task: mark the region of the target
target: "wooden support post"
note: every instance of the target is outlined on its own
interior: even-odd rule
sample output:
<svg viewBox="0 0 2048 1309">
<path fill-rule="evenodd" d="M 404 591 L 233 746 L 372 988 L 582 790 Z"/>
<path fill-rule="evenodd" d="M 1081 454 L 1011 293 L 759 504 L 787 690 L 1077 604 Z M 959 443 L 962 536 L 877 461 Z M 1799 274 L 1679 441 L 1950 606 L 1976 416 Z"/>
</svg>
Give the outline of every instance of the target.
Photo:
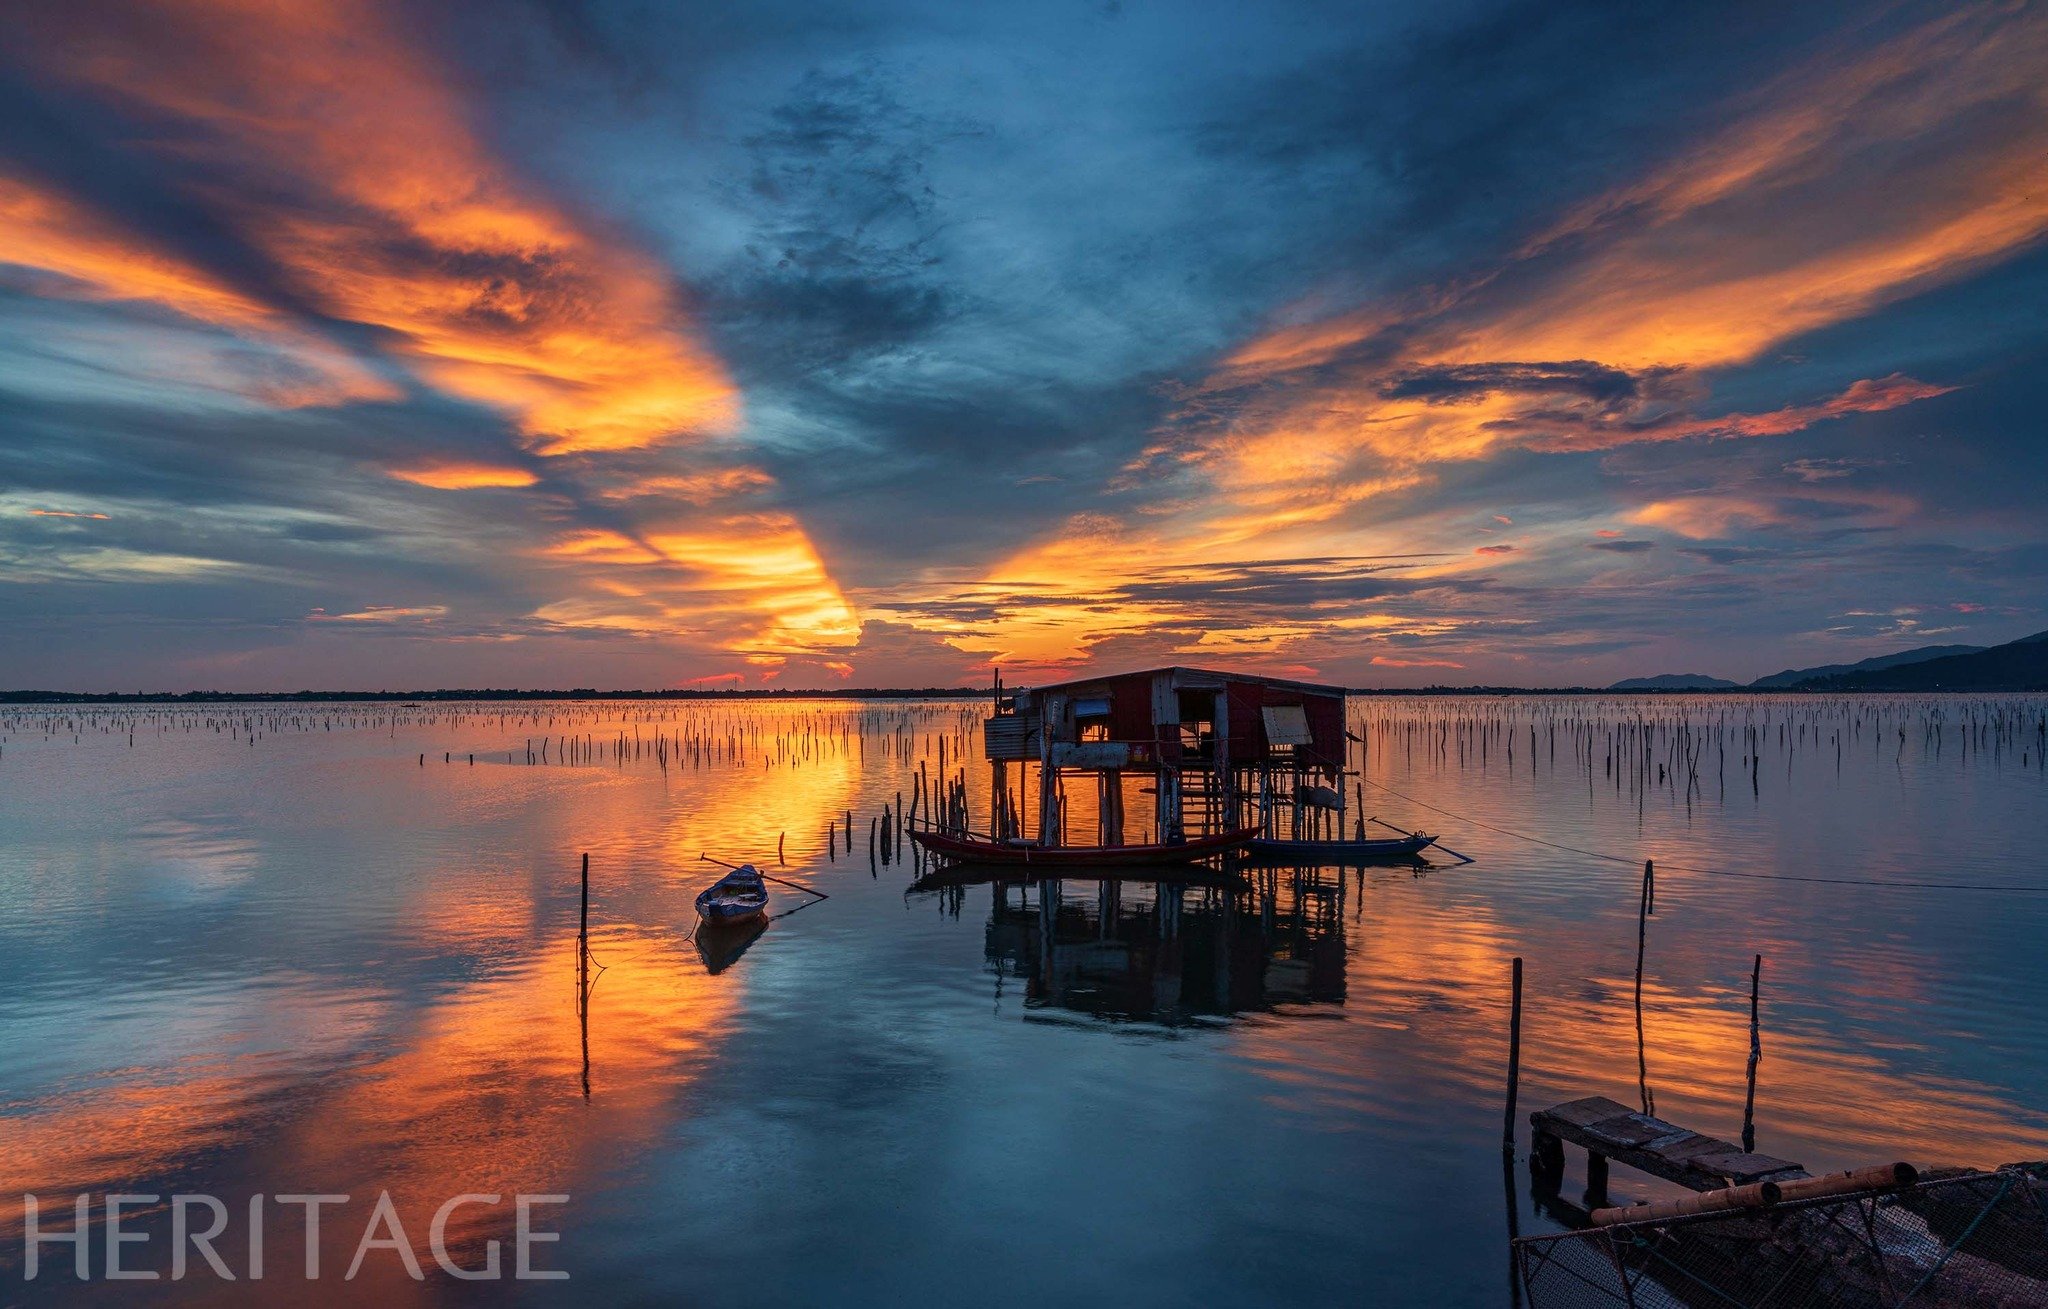
<svg viewBox="0 0 2048 1309">
<path fill-rule="evenodd" d="M 1540 1194 L 1555 1195 L 1563 1172 L 1564 1164 L 1563 1144 L 1561 1139 L 1538 1128 L 1532 1128 L 1532 1147 L 1530 1157 L 1530 1168 L 1532 1180 Z"/>
<path fill-rule="evenodd" d="M 1586 1208 L 1604 1207 L 1607 1203 L 1608 1173 L 1608 1158 L 1603 1154 L 1589 1151 L 1587 1157 L 1587 1175 Z"/>
<path fill-rule="evenodd" d="M 1006 809 L 1007 787 L 1007 767 L 1005 761 L 998 759 L 990 761 L 990 834 L 997 840 L 1007 839 L 1010 834 L 1007 828 L 1009 819 Z"/>
<path fill-rule="evenodd" d="M 1511 1003 L 1506 1101 L 1502 1146 L 1504 1154 L 1512 1155 L 1515 1147 L 1517 1126 L 1516 1117 L 1520 1055 L 1523 978 L 1523 959 L 1517 955 L 1512 964 Z"/>
</svg>

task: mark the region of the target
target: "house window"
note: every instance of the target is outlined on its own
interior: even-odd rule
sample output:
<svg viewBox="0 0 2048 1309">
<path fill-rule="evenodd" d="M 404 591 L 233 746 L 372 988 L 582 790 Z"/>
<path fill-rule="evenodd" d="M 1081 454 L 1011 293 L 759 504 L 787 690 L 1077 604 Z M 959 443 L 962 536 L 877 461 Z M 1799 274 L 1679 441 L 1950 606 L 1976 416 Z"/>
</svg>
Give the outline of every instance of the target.
<svg viewBox="0 0 2048 1309">
<path fill-rule="evenodd" d="M 1299 747 L 1312 744 L 1313 740 L 1303 707 L 1298 705 L 1264 706 L 1261 713 L 1269 753 L 1276 758 L 1287 758 L 1293 756 Z"/>
<path fill-rule="evenodd" d="M 1110 717 L 1110 700 L 1105 696 L 1080 698 L 1075 702 L 1074 709 L 1077 740 L 1084 743 L 1095 742 L 1106 742 L 1111 740 Z"/>
</svg>

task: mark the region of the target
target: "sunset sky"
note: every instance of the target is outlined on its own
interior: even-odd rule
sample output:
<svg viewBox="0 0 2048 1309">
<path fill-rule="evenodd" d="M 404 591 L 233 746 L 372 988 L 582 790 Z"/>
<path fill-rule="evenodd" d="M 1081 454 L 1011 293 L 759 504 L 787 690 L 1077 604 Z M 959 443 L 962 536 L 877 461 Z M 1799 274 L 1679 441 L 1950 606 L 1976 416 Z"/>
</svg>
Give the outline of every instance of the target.
<svg viewBox="0 0 2048 1309">
<path fill-rule="evenodd" d="M 1360 685 L 1583 684 L 1679 670 L 1739 678 L 1932 643 L 1999 643 L 2048 626 L 2048 11 L 2037 6 L 1413 4 L 590 3 L 413 6 L 392 0 L 75 0 L 12 11 L 0 76 L 0 688 L 103 690 L 906 685 L 1030 681 L 1079 666 L 1230 663 Z"/>
</svg>

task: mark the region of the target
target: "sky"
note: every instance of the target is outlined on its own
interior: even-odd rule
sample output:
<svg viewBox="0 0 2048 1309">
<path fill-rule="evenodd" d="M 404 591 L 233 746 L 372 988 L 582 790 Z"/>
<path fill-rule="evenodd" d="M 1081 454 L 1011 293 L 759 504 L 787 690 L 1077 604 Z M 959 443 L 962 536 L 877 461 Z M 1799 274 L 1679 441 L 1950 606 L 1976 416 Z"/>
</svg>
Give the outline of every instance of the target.
<svg viewBox="0 0 2048 1309">
<path fill-rule="evenodd" d="M 1739 678 L 1934 643 L 1997 644 L 2048 625 L 2048 12 L 2038 5 L 1417 3 L 580 3 L 408 4 L 400 0 L 69 0 L 16 13 L 0 53 L 0 687 L 75 691 L 981 685 L 1170 663 L 1236 666 L 1361 686 L 1588 685 L 1665 671 Z"/>
</svg>

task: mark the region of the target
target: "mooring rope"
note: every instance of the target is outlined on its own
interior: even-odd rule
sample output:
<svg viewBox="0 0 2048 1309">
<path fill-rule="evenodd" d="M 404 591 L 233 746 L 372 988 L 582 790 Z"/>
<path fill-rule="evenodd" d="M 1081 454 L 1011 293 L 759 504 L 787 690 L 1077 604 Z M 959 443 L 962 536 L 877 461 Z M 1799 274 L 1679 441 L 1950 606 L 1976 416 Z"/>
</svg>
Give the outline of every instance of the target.
<svg viewBox="0 0 2048 1309">
<path fill-rule="evenodd" d="M 1656 862 L 1658 870 L 1758 880 L 1898 889 L 1994 892 L 2048 896 L 2048 886 L 1850 878 L 1751 872 Z M 1443 816 L 1516 839 L 1558 850 L 1634 867 L 1643 861 L 1637 858 L 1595 851 L 1556 842 L 1459 814 L 1405 794 L 1361 776 L 1360 781 L 1398 799 Z"/>
</svg>

